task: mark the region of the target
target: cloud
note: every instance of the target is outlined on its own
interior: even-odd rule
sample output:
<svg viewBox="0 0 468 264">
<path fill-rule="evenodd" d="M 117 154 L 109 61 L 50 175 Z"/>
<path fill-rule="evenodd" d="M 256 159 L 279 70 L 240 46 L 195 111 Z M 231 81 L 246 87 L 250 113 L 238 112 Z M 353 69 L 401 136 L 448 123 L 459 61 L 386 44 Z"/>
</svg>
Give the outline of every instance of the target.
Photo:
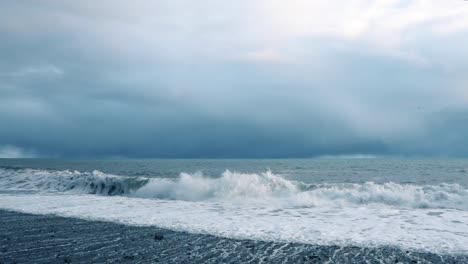
<svg viewBox="0 0 468 264">
<path fill-rule="evenodd" d="M 446 29 L 445 33 L 451 32 L 453 34 L 467 30 L 466 15 L 468 11 L 468 6 L 462 1 L 451 1 L 447 2 L 420 0 L 410 1 L 393 0 L 389 1 L 375 1 L 355 0 L 347 1 L 346 4 L 327 1 L 292 0 L 287 3 L 277 0 L 272 1 L 255 1 L 257 15 L 262 16 L 265 22 L 271 29 L 267 34 L 271 34 L 270 38 L 284 38 L 303 37 L 315 35 L 336 37 L 342 39 L 373 42 L 379 46 L 398 45 L 414 40 L 417 35 L 408 33 L 418 30 L 424 33 L 437 34 Z"/>
<path fill-rule="evenodd" d="M 167 1 L 73 1 L 39 0 L 40 4 L 31 5 L 24 1 L 0 1 L 0 37 L 0 123 L 5 124 L 0 131 L 3 144 L 33 149 L 42 155 L 73 157 L 292 157 L 366 155 L 468 155 L 462 134 L 465 130 L 454 116 L 467 110 L 465 90 L 468 55 L 465 44 L 468 40 L 468 5 L 462 1 L 375 1 L 353 0 L 343 3 L 297 0 L 287 1 L 236 1 L 228 3 L 211 0 L 194 2 L 185 0 Z M 441 142 L 430 148 L 426 142 Z"/>
<path fill-rule="evenodd" d="M 244 58 L 248 61 L 264 63 L 284 63 L 290 61 L 292 61 L 288 58 L 287 58 L 279 52 L 275 50 L 271 49 L 264 49 L 266 50 L 261 50 L 252 52 L 248 52 Z"/>
<path fill-rule="evenodd" d="M 37 157 L 34 153 L 34 152 L 24 150 L 24 149 L 15 146 L 9 145 L 5 145 L 1 146 L 0 144 L 0 158 L 32 158 Z"/>
<path fill-rule="evenodd" d="M 374 52 L 385 52 L 388 56 L 406 54 L 411 57 L 431 59 L 414 48 L 424 38 L 445 38 L 468 31 L 467 15 L 468 7 L 464 1 L 446 1 L 426 0 L 404 1 L 399 0 L 381 1 L 351 0 L 345 4 L 326 1 L 293 0 L 287 2 L 276 0 L 237 1 L 228 4 L 207 0 L 196 3 L 184 0 L 176 1 L 137 1 L 131 4 L 124 1 L 102 1 L 98 3 L 83 1 L 73 3 L 50 0 L 42 0 L 42 5 L 32 7 L 22 2 L 4 2 L 2 6 L 4 21 L 0 27 L 9 34 L 18 34 L 26 39 L 47 36 L 53 38 L 59 35 L 67 38 L 63 44 L 71 48 L 87 48 L 82 56 L 93 56 L 95 52 L 130 61 L 151 60 L 163 57 L 172 60 L 196 57 L 217 60 L 229 60 L 233 55 L 242 56 L 253 51 L 283 50 L 287 50 L 294 54 L 307 50 L 307 40 L 321 38 L 331 39 L 343 45 L 352 45 L 358 43 L 366 50 Z M 29 18 L 20 20 L 17 15 L 20 12 L 26 14 Z M 39 31 L 41 27 L 49 30 Z"/>
<path fill-rule="evenodd" d="M 8 73 L 7 75 L 15 77 L 32 77 L 30 76 L 38 77 L 36 76 L 45 77 L 53 77 L 60 76 L 64 74 L 64 71 L 56 66 L 52 65 L 42 65 L 38 66 L 30 66 L 19 69 L 19 70 Z"/>
</svg>

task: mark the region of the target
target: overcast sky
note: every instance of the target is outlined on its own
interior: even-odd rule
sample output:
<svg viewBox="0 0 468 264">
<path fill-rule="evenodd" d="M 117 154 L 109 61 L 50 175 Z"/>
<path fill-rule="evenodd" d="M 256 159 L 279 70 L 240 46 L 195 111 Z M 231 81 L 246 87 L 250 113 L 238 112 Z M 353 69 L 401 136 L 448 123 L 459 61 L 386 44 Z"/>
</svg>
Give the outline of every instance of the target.
<svg viewBox="0 0 468 264">
<path fill-rule="evenodd" d="M 468 2 L 461 0 L 388 0 L 384 1 L 358 0 L 339 1 L 317 0 L 249 0 L 229 1 L 207 0 L 99 0 L 1 0 L 0 5 L 0 157 L 75 157 L 80 158 L 111 157 L 147 158 L 308 157 L 342 155 L 370 155 L 432 157 L 468 157 Z"/>
</svg>

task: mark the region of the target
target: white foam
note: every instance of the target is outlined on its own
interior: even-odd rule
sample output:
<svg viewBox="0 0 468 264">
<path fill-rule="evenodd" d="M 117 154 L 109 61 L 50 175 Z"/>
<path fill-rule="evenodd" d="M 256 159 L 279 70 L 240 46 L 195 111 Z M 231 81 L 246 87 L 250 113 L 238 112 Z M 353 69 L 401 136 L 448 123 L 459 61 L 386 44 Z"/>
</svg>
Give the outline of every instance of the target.
<svg viewBox="0 0 468 264">
<path fill-rule="evenodd" d="M 342 245 L 375 246 L 386 245 L 433 252 L 468 253 L 468 190 L 462 186 L 454 184 L 427 185 L 423 186 L 392 183 L 378 184 L 370 182 L 361 184 L 327 184 L 313 185 L 292 181 L 269 172 L 257 174 L 244 174 L 227 171 L 217 178 L 209 178 L 199 174 L 183 174 L 177 179 L 145 178 L 135 178 L 110 175 L 99 172 L 87 173 L 80 172 L 0 169 L 0 208 L 38 214 L 50 214 L 116 222 L 134 225 L 151 225 L 175 230 L 216 235 L 226 237 L 307 243 L 325 245 L 335 244 Z M 32 190 L 36 192 L 23 193 L 16 190 Z M 119 187 L 122 192 L 115 192 Z"/>
<path fill-rule="evenodd" d="M 233 200 L 249 198 L 250 199 L 254 198 L 259 199 L 273 197 L 283 197 L 300 192 L 299 183 L 293 182 L 278 176 L 269 171 L 264 173 L 256 174 L 234 173 L 226 170 L 219 178 L 214 178 L 204 177 L 201 173 L 193 174 L 181 173 L 180 177 L 176 180 L 156 178 L 150 179 L 146 185 L 132 193 L 133 196 L 142 197 L 192 201 L 215 200 Z"/>
<path fill-rule="evenodd" d="M 280 203 L 285 207 L 343 207 L 357 205 L 377 204 L 407 208 L 446 208 L 468 210 L 468 189 L 458 184 L 418 185 L 391 183 L 378 184 L 371 182 L 360 184 L 328 184 L 312 185 L 286 179 L 269 171 L 257 174 L 249 174 L 226 171 L 218 178 L 206 177 L 199 173 L 195 174 L 181 173 L 180 177 L 173 179 L 164 178 L 126 177 L 107 174 L 97 171 L 91 173 L 72 171 L 49 171 L 25 169 L 19 170 L 0 169 L 0 189 L 50 191 L 102 194 L 100 195 L 124 195 L 133 197 L 191 201 L 203 201 L 220 202 L 244 200 L 267 202 L 276 204 Z"/>
<path fill-rule="evenodd" d="M 414 209 L 410 210 L 397 208 L 377 206 L 362 206 L 339 208 L 319 207 L 299 208 L 284 208 L 264 203 L 223 203 L 133 198 L 118 196 L 77 195 L 67 194 L 0 194 L 0 208 L 37 214 L 51 214 L 96 220 L 102 220 L 134 225 L 149 225 L 174 230 L 216 235 L 222 237 L 294 242 L 323 245 L 394 246 L 417 250 L 446 253 L 468 253 L 468 215 L 466 211 L 447 209 Z"/>
</svg>

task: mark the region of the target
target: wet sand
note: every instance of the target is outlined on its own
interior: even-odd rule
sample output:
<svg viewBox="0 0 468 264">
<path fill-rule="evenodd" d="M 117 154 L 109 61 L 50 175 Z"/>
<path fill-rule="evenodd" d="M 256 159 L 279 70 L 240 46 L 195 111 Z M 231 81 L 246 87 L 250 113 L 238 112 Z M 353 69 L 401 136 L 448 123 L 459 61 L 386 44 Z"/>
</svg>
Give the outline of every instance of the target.
<svg viewBox="0 0 468 264">
<path fill-rule="evenodd" d="M 137 227 L 105 222 L 91 221 L 47 215 L 34 215 L 0 210 L 0 263 L 366 263 L 468 263 L 468 256 L 452 255 L 440 255 L 429 253 L 414 252 L 388 247 L 372 248 L 325 246 L 227 239 L 208 235 L 198 235 L 171 231 L 153 227 Z"/>
</svg>

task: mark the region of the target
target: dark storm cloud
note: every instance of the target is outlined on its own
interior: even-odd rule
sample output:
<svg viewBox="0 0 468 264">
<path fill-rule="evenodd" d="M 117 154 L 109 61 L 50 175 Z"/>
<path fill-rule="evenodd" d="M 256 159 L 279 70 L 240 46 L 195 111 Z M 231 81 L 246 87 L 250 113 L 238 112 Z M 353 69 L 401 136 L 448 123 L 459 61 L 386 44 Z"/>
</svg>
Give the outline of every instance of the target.
<svg viewBox="0 0 468 264">
<path fill-rule="evenodd" d="M 348 32 L 324 36 L 289 25 L 290 31 L 268 35 L 268 24 L 253 24 L 254 14 L 246 14 L 247 7 L 267 4 L 259 0 L 255 5 L 243 1 L 233 6 L 219 6 L 214 2 L 207 1 L 195 8 L 186 1 L 138 2 L 131 4 L 104 1 L 97 3 L 43 0 L 41 5 L 31 6 L 25 1 L 6 1 L 1 3 L 0 48 L 0 155 L 4 157 L 35 156 L 72 157 L 307 157 L 333 155 L 371 154 L 375 155 L 468 156 L 466 133 L 466 80 L 461 73 L 466 67 L 459 55 L 440 56 L 437 51 L 447 45 L 437 37 L 434 42 L 437 48 L 429 49 L 416 38 L 402 46 L 389 47 L 379 42 L 374 43 L 371 31 L 358 41 L 350 40 Z M 464 48 L 452 42 L 466 35 L 465 30 L 445 37 L 452 47 Z M 424 38 L 434 38 L 423 26 Z M 219 7 L 216 14 L 210 9 L 215 6 Z"/>
</svg>

